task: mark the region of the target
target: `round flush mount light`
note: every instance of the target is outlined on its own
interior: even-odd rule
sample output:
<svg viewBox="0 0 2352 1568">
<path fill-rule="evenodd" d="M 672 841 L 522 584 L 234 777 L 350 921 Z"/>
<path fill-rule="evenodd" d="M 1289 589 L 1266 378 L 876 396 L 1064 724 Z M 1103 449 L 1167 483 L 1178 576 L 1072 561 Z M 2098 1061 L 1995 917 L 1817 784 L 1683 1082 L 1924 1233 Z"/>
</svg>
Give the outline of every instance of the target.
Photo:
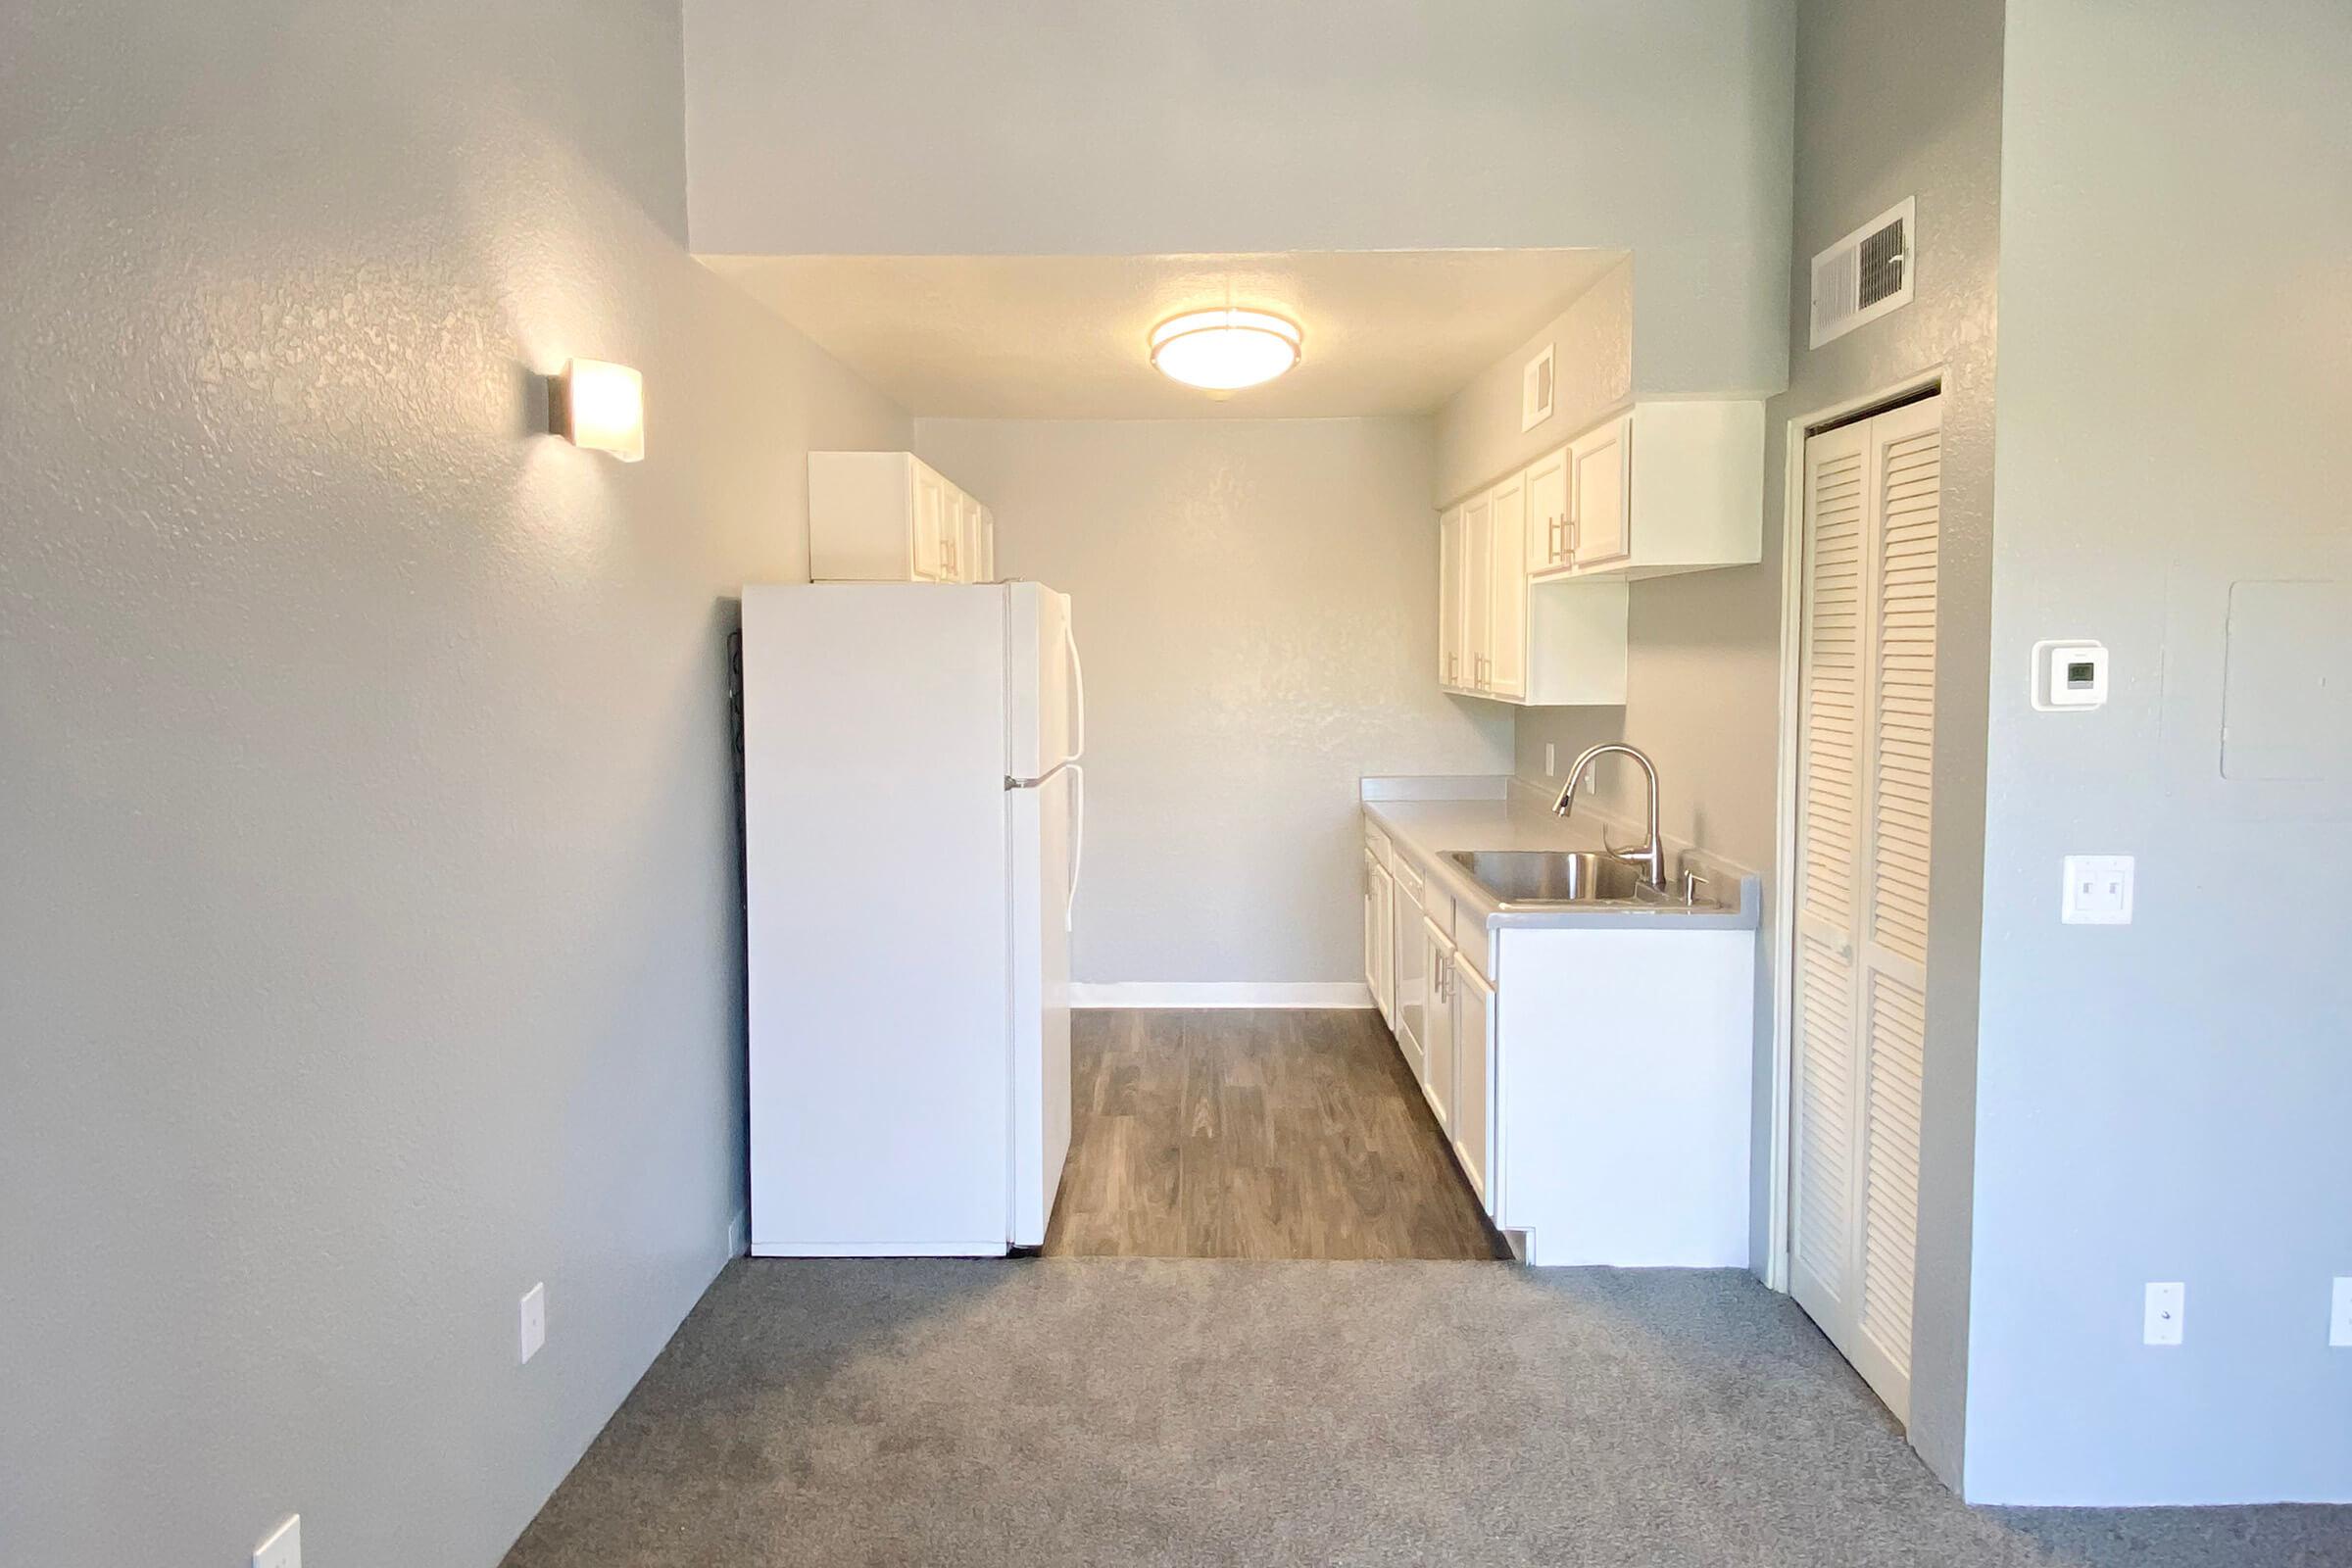
<svg viewBox="0 0 2352 1568">
<path fill-rule="evenodd" d="M 1303 338 L 1298 325 L 1281 317 L 1252 310 L 1225 308 L 1190 313 L 1170 318 L 1153 329 L 1150 339 L 1150 361 L 1160 372 L 1187 385 L 1216 391 L 1238 390 L 1271 380 L 1298 365 Z"/>
</svg>

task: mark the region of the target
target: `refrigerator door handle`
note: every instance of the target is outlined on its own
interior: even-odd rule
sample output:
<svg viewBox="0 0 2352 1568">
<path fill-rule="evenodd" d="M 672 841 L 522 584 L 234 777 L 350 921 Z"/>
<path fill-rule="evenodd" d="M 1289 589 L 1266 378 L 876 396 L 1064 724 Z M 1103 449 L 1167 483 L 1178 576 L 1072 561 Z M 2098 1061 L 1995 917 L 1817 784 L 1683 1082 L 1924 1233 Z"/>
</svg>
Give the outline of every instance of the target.
<svg viewBox="0 0 2352 1568">
<path fill-rule="evenodd" d="M 1066 760 L 1075 762 L 1083 756 L 1085 745 L 1085 693 L 1082 663 L 1070 621 L 1065 615 L 1062 628 L 1064 644 L 1069 658 L 1074 692 L 1073 732 L 1070 754 Z"/>
<path fill-rule="evenodd" d="M 1074 929 L 1074 902 L 1079 885 L 1082 866 L 1085 822 L 1083 769 L 1074 763 L 1069 766 L 1071 781 L 1072 847 L 1069 882 L 1065 898 L 1065 931 Z"/>
</svg>

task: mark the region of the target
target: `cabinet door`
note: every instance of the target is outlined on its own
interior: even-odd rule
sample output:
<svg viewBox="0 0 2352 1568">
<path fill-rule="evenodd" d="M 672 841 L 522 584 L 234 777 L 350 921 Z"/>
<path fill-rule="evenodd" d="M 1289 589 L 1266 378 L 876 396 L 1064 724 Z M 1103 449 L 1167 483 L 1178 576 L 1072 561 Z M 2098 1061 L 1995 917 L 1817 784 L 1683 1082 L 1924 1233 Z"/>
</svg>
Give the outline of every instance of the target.
<svg viewBox="0 0 2352 1568">
<path fill-rule="evenodd" d="M 1630 520 L 1631 481 L 1631 414 L 1612 420 L 1577 440 L 1570 449 L 1571 552 L 1577 567 L 1621 562 L 1631 555 Z"/>
<path fill-rule="evenodd" d="M 1372 931 L 1370 983 L 1375 1004 L 1384 1020 L 1394 1025 L 1395 1017 L 1393 976 L 1394 952 L 1393 947 L 1394 896 L 1393 880 L 1387 871 L 1374 860 L 1371 867 L 1372 901 Z"/>
<path fill-rule="evenodd" d="M 1395 876 L 1393 882 L 1391 936 L 1395 1035 L 1404 1058 L 1418 1076 L 1422 1069 L 1430 974 L 1422 909 L 1404 876 Z"/>
<path fill-rule="evenodd" d="M 947 490 L 943 480 L 928 468 L 917 466 L 914 491 L 914 514 L 910 522 L 911 574 L 916 580 L 937 581 L 945 578 L 944 546 L 946 521 Z"/>
<path fill-rule="evenodd" d="M 1487 497 L 1482 497 L 1465 504 L 1462 510 L 1463 549 L 1463 689 L 1482 692 L 1489 689 L 1488 674 L 1491 657 L 1490 612 L 1493 574 L 1491 510 Z"/>
<path fill-rule="evenodd" d="M 1379 987 L 1377 976 L 1378 966 L 1380 923 L 1374 907 L 1375 878 L 1378 872 L 1378 861 L 1368 848 L 1364 854 L 1361 896 L 1363 920 L 1362 925 L 1363 970 L 1366 986 L 1377 1002 Z"/>
<path fill-rule="evenodd" d="M 990 509 L 975 505 L 973 509 L 974 525 L 972 558 L 975 581 L 992 582 L 997 580 L 995 558 L 995 536 L 993 513 Z"/>
<path fill-rule="evenodd" d="M 1520 477 L 1513 477 L 1489 494 L 1491 582 L 1489 620 L 1489 652 L 1487 689 L 1497 697 L 1524 698 L 1526 685 L 1528 591 L 1526 564 L 1526 489 Z"/>
<path fill-rule="evenodd" d="M 1445 934 L 1434 924 L 1424 920 L 1420 934 L 1426 950 L 1432 994 L 1424 1031 L 1422 1085 L 1438 1122 L 1450 1138 L 1451 1100 L 1454 1072 L 1453 1016 L 1454 950 Z"/>
<path fill-rule="evenodd" d="M 1492 1166 L 1493 1066 L 1494 1059 L 1494 990 L 1458 954 L 1453 966 L 1453 1053 L 1455 1072 L 1452 1126 L 1455 1153 L 1491 1217 L 1496 1212 L 1488 1173 Z"/>
<path fill-rule="evenodd" d="M 1566 449 L 1539 461 L 1526 471 L 1527 558 L 1530 573 L 1542 573 L 1563 567 L 1569 561 L 1567 529 L 1569 513 Z"/>
<path fill-rule="evenodd" d="M 1458 689 L 1468 685 L 1464 640 L 1464 562 L 1465 534 L 1460 507 L 1445 513 L 1440 523 L 1440 564 L 1438 623 L 1439 678 L 1442 687 Z"/>
</svg>

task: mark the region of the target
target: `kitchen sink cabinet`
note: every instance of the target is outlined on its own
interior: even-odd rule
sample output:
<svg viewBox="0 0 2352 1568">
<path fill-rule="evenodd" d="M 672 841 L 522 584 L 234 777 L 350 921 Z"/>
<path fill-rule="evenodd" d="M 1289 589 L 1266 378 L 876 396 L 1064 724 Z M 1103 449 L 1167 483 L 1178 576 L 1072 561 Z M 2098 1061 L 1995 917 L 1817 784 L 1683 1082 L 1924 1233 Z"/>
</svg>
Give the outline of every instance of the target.
<svg viewBox="0 0 2352 1568">
<path fill-rule="evenodd" d="M 1597 903 L 1589 910 L 1506 911 L 1470 862 L 1447 862 L 1445 845 L 1482 842 L 1471 832 L 1447 828 L 1447 839 L 1406 835 L 1414 806 L 1396 805 L 1388 816 L 1366 811 L 1366 974 L 1453 1156 L 1489 1216 L 1531 1263 L 1629 1266 L 1746 1266 L 1756 895 L 1753 879 L 1740 878 L 1736 900 L 1690 914 Z M 1523 841 L 1515 818 L 1483 841 L 1492 848 Z"/>
<path fill-rule="evenodd" d="M 1494 1055 L 1495 991 L 1486 978 L 1456 954 L 1449 988 L 1453 1067 L 1451 1131 L 1453 1152 L 1491 1218 L 1497 1214 L 1490 1174 L 1493 1169 L 1493 1064 Z"/>
</svg>

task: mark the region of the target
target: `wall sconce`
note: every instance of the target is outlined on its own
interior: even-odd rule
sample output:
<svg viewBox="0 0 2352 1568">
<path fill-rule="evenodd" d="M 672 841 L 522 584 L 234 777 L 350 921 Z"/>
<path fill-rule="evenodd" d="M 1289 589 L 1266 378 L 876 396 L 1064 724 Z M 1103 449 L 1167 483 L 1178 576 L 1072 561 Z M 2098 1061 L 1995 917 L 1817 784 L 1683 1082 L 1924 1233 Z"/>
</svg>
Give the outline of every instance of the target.
<svg viewBox="0 0 2352 1568">
<path fill-rule="evenodd" d="M 644 398 L 641 372 L 629 367 L 591 359 L 571 359 L 562 373 L 549 378 L 550 432 L 565 437 L 578 447 L 608 452 L 626 464 L 641 461 L 644 455 Z"/>
</svg>

